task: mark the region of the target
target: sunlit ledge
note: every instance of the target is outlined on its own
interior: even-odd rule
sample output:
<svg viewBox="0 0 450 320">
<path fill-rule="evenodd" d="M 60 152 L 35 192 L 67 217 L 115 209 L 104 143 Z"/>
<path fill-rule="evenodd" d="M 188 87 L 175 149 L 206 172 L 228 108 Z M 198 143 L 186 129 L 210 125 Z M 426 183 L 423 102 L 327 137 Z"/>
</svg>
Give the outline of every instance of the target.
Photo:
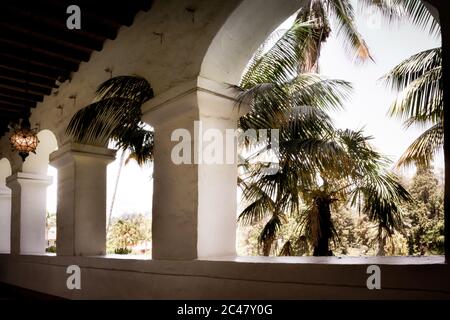
<svg viewBox="0 0 450 320">
<path fill-rule="evenodd" d="M 338 257 L 334 256 L 330 257 L 275 257 L 253 256 L 227 256 L 225 257 L 211 257 L 194 260 L 177 260 L 178 263 L 195 263 L 196 261 L 204 263 L 210 262 L 215 263 L 220 262 L 241 264 L 276 264 L 281 265 L 285 264 L 314 265 L 369 265 L 373 264 L 380 265 L 445 265 L 445 256 L 399 256 L 367 257 Z M 126 255 L 114 254 L 99 256 L 80 256 L 76 257 L 66 256 L 58 256 L 53 253 L 49 253 L 38 255 L 11 255 L 7 253 L 0 253 L 0 257 L 39 262 L 56 263 L 76 260 L 85 262 L 92 261 L 112 261 L 120 261 L 120 265 L 125 266 L 127 262 L 134 263 L 144 263 L 157 264 L 164 263 L 164 260 L 152 260 L 151 256 L 147 255 Z"/>
<path fill-rule="evenodd" d="M 137 255 L 129 254 L 125 255 L 119 254 L 108 254 L 104 256 L 94 256 L 92 257 L 99 258 L 111 259 L 128 260 L 150 260 L 152 259 L 150 255 Z"/>
<path fill-rule="evenodd" d="M 416 265 L 439 264 L 445 264 L 445 256 L 386 256 L 364 257 L 340 257 L 336 256 L 326 257 L 275 257 L 253 256 L 235 256 L 233 257 L 218 257 L 203 259 L 199 260 L 214 261 L 228 261 L 242 263 L 276 263 L 299 264 L 331 264 L 348 265 L 369 264 L 392 265 Z"/>
</svg>

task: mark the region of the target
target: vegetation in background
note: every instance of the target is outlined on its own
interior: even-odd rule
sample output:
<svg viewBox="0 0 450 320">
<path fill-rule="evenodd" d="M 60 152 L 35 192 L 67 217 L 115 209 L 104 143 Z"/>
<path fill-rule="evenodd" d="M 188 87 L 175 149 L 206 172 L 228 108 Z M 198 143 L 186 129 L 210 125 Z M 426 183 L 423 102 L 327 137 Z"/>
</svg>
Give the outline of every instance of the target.
<svg viewBox="0 0 450 320">
<path fill-rule="evenodd" d="M 443 203 L 444 193 L 443 186 L 429 167 L 419 167 L 418 171 L 411 183 L 409 189 L 414 201 L 405 206 L 406 237 L 408 246 L 408 254 L 413 255 L 419 255 L 444 254 L 444 210 Z"/>
<path fill-rule="evenodd" d="M 56 228 L 57 227 L 56 220 L 57 218 L 56 213 L 52 213 L 48 212 L 46 214 L 46 238 L 48 242 L 48 237 L 52 228 Z M 48 246 L 45 250 L 45 252 L 50 253 L 56 253 L 56 244 L 57 243 L 53 244 L 49 243 L 51 244 L 47 244 Z"/>
<path fill-rule="evenodd" d="M 336 233 L 336 241 L 332 242 L 330 247 L 336 256 L 347 255 L 353 256 L 396 255 L 444 255 L 444 225 L 443 204 L 444 186 L 430 167 L 419 169 L 413 178 L 406 182 L 407 188 L 411 195 L 412 201 L 402 205 L 404 227 L 401 232 L 397 232 L 390 236 L 383 235 L 379 237 L 377 225 L 370 221 L 366 215 L 361 215 L 355 209 L 340 207 L 333 216 Z M 289 216 L 286 222 L 281 228 L 274 242 L 274 252 L 278 255 L 307 256 L 314 252 L 307 242 L 305 237 L 298 237 L 297 229 L 300 222 Z M 262 255 L 262 249 L 258 241 L 259 235 L 266 221 L 261 221 L 251 226 L 239 226 L 238 251 L 239 255 Z"/>
<path fill-rule="evenodd" d="M 131 253 L 134 246 L 135 246 L 141 242 L 151 241 L 151 219 L 141 214 L 135 214 L 133 215 L 126 215 L 119 218 L 114 218 L 112 221 L 110 230 L 107 236 L 107 253 L 126 254 Z"/>
</svg>

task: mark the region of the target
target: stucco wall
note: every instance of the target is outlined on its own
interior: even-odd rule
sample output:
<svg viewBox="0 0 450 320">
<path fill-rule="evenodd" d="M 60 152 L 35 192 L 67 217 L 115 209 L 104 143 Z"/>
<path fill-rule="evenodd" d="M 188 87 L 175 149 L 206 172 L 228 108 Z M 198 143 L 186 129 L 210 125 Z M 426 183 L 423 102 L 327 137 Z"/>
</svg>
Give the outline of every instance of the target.
<svg viewBox="0 0 450 320">
<path fill-rule="evenodd" d="M 171 261 L 137 260 L 119 258 L 91 257 L 9 256 L 0 254 L 0 281 L 45 293 L 72 299 L 275 299 L 424 299 L 439 298 L 450 299 L 450 270 L 443 262 L 443 257 L 427 258 L 348 258 L 340 259 L 335 257 L 313 258 L 290 258 L 284 259 L 256 258 L 222 259 L 222 261 Z M 67 266 L 73 264 L 79 265 L 81 269 L 81 290 L 68 290 L 65 282 L 69 276 L 66 272 Z M 381 290 L 369 290 L 366 285 L 367 277 L 367 265 L 378 264 L 381 270 Z"/>
<path fill-rule="evenodd" d="M 111 75 L 104 70 L 111 67 L 113 76 L 120 75 L 140 75 L 149 80 L 156 94 L 158 94 L 187 79 L 193 79 L 198 75 L 204 54 L 214 35 L 220 27 L 226 17 L 239 1 L 200 0 L 190 1 L 189 5 L 197 7 L 193 23 L 192 15 L 185 10 L 188 4 L 186 1 L 166 0 L 155 2 L 153 8 L 148 12 L 139 12 L 132 26 L 121 28 L 116 39 L 106 41 L 102 50 L 98 52 L 93 52 L 89 61 L 81 63 L 78 71 L 72 74 L 71 79 L 65 82 L 33 110 L 31 120 L 32 125 L 39 123 L 41 129 L 49 129 L 56 134 L 59 144 L 62 145 L 67 139 L 64 132 L 68 122 L 74 113 L 81 108 L 92 102 L 96 87 L 102 82 L 108 79 Z M 162 33 L 162 42 L 159 35 L 154 33 Z"/>
</svg>

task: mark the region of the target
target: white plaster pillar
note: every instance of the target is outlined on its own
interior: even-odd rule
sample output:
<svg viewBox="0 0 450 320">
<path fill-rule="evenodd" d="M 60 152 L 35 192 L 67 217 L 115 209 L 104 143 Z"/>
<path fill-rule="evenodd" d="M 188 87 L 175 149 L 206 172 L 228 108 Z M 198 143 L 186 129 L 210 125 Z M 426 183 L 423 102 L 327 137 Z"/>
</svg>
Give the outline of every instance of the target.
<svg viewBox="0 0 450 320">
<path fill-rule="evenodd" d="M 11 254 L 44 254 L 46 246 L 45 234 L 46 230 L 46 196 L 47 188 L 52 182 L 52 178 L 49 176 L 22 172 L 18 172 L 10 176 L 6 179 L 6 184 L 11 190 Z"/>
<path fill-rule="evenodd" d="M 11 190 L 4 187 L 0 186 L 0 253 L 10 253 L 10 241 L 11 219 Z"/>
<path fill-rule="evenodd" d="M 107 165 L 115 159 L 115 150 L 94 146 L 70 143 L 63 146 L 50 155 L 50 164 L 58 169 L 57 237 L 56 244 L 58 255 L 72 256 L 77 255 L 104 255 L 106 251 L 106 206 L 107 184 Z"/>
<path fill-rule="evenodd" d="M 236 240 L 237 172 L 236 157 L 232 155 L 231 163 L 226 164 L 226 153 L 224 149 L 222 161 L 212 164 L 203 162 L 194 156 L 203 152 L 209 144 L 203 140 L 195 121 L 200 121 L 202 133 L 212 127 L 223 136 L 225 146 L 226 129 L 236 129 L 238 116 L 233 93 L 230 89 L 208 80 L 199 78 L 194 84 L 186 84 L 150 101 L 143 109 L 143 119 L 155 128 L 155 144 L 154 187 L 152 221 L 152 250 L 154 259 L 191 259 L 224 256 L 234 256 L 236 252 L 235 244 Z M 171 141 L 171 136 L 175 129 L 186 129 L 190 134 L 191 156 L 192 164 L 176 164 L 171 157 L 172 150 L 180 141 Z"/>
</svg>

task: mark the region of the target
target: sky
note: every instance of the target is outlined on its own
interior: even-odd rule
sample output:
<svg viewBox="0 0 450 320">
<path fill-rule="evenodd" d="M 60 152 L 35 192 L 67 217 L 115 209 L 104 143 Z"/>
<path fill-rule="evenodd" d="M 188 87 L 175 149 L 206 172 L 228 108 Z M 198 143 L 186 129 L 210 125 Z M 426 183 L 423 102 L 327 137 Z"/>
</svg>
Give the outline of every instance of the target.
<svg viewBox="0 0 450 320">
<path fill-rule="evenodd" d="M 363 128 L 366 135 L 373 136 L 372 145 L 380 152 L 387 155 L 394 163 L 414 139 L 419 136 L 423 129 L 413 127 L 405 130 L 400 119 L 388 118 L 387 112 L 396 95 L 379 80 L 385 74 L 404 59 L 420 51 L 440 46 L 440 39 L 431 37 L 428 32 L 420 29 L 407 22 L 389 25 L 381 17 L 374 14 L 363 15 L 357 14 L 357 25 L 359 30 L 369 47 L 374 60 L 363 65 L 355 65 L 348 56 L 335 32 L 332 32 L 331 36 L 323 46 L 319 63 L 320 73 L 328 78 L 346 80 L 352 83 L 354 90 L 350 100 L 346 104 L 344 110 L 330 113 L 336 126 L 343 129 L 347 128 L 357 130 Z M 117 195 L 112 216 L 119 216 L 124 213 L 151 213 L 153 185 L 151 166 L 139 167 L 135 162 L 131 161 L 123 167 L 119 182 Z M 118 153 L 117 160 L 108 166 L 108 192 L 107 207 L 109 212 L 117 175 L 120 165 L 120 153 Z M 49 187 L 47 200 L 49 212 L 56 212 L 56 183 Z M 293 23 L 295 16 L 292 16 L 276 29 L 287 29 Z M 437 157 L 434 165 L 437 170 L 444 167 L 442 154 Z M 413 170 L 408 170 L 401 172 L 407 176 L 412 176 Z M 49 167 L 49 175 L 56 175 L 56 170 Z"/>
</svg>

